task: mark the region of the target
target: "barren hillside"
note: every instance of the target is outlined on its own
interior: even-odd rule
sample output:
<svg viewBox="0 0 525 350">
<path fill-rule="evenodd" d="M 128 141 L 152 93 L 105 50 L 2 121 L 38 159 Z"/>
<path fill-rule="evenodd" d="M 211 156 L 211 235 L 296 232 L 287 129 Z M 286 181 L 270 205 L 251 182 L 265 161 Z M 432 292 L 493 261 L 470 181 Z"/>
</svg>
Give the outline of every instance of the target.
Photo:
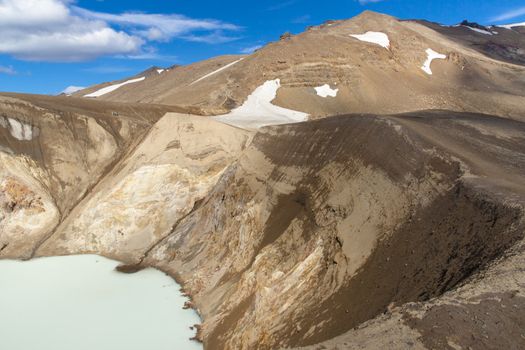
<svg viewBox="0 0 525 350">
<path fill-rule="evenodd" d="M 366 12 L 351 20 L 325 23 L 296 36 L 286 37 L 248 56 L 224 56 L 187 66 L 152 69 L 122 81 L 95 86 L 71 96 L 0 95 L 0 258 L 21 258 L 76 254 L 99 254 L 124 262 L 121 270 L 131 272 L 152 265 L 179 280 L 202 319 L 197 336 L 206 349 L 459 349 L 525 349 L 525 274 L 522 267 L 525 260 L 525 67 L 522 59 L 523 31 L 497 27 L 445 27 L 422 21 L 403 21 L 387 16 Z M 498 31 L 490 35 L 478 30 Z"/>
<path fill-rule="evenodd" d="M 242 104 L 251 93 L 266 81 L 280 79 L 281 86 L 274 103 L 280 106 L 307 113 L 314 117 L 351 113 L 396 113 L 427 109 L 443 109 L 484 113 L 522 119 L 524 113 L 525 67 L 521 58 L 525 47 L 523 34 L 516 30 L 498 28 L 498 34 L 489 36 L 463 27 L 449 28 L 424 22 L 400 21 L 392 17 L 371 12 L 365 12 L 351 20 L 332 22 L 311 28 L 302 34 L 286 37 L 277 42 L 271 43 L 249 56 L 225 56 L 144 76 L 145 80 L 130 84 L 96 98 L 111 101 L 157 103 L 195 107 L 199 114 L 222 114 Z M 379 33 L 388 38 L 388 47 L 367 40 L 363 35 L 370 32 Z M 422 69 L 428 57 L 427 49 L 446 56 L 445 59 L 435 59 L 430 63 L 432 75 Z M 339 91 L 335 97 L 318 95 L 315 89 L 326 84 Z M 98 86 L 76 93 L 75 96 L 84 96 L 103 87 Z"/>
</svg>

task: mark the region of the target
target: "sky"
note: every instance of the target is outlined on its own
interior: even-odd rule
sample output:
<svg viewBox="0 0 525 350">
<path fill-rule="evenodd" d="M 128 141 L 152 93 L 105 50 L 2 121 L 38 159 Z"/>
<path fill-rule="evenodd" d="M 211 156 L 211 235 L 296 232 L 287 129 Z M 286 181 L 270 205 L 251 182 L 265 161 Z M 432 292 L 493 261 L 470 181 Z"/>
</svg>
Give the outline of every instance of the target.
<svg viewBox="0 0 525 350">
<path fill-rule="evenodd" d="M 320 24 L 327 20 L 352 18 L 366 9 L 387 14 L 403 19 L 424 19 L 445 24 L 456 24 L 465 19 L 483 24 L 500 24 L 525 22 L 525 2 L 521 0 L 297 0 L 220 0 L 0 0 L 0 91 L 52 94 L 57 94 L 70 86 L 85 87 L 102 82 L 116 80 L 131 76 L 152 66 L 167 67 L 175 64 L 184 65 L 219 55 L 249 53 L 271 41 L 276 41 L 283 32 L 300 33 L 308 26 Z"/>
</svg>

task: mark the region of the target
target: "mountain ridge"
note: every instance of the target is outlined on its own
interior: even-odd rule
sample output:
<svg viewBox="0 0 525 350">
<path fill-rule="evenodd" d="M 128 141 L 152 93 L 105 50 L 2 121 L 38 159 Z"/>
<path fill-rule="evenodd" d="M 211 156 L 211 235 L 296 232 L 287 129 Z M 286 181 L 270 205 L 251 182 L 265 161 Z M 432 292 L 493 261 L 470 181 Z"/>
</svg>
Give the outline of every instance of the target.
<svg viewBox="0 0 525 350">
<path fill-rule="evenodd" d="M 444 27 L 410 21 L 401 21 L 389 16 L 367 12 L 349 20 L 333 22 L 313 27 L 302 33 L 269 44 L 249 56 L 223 56 L 172 70 L 170 74 L 123 87 L 99 98 L 106 100 L 168 104 L 194 108 L 198 114 L 207 115 L 225 114 L 240 106 L 253 91 L 267 81 L 279 78 L 282 84 L 273 103 L 279 106 L 310 114 L 312 118 L 349 113 L 399 113 L 425 109 L 444 109 L 494 114 L 514 118 L 523 118 L 523 108 L 520 102 L 524 88 L 522 80 L 509 77 L 525 74 L 521 56 L 507 54 L 511 48 L 497 50 L 490 47 L 503 47 L 519 36 L 517 53 L 525 49 L 524 36 L 513 31 L 489 37 L 462 27 Z M 381 32 L 390 38 L 391 46 L 387 49 L 352 38 L 352 34 L 362 34 L 368 31 Z M 431 64 L 436 72 L 430 77 L 421 69 L 429 48 L 448 57 L 444 60 L 434 60 Z M 340 90 L 336 97 L 322 98 L 316 94 L 314 88 L 325 84 Z M 195 83 L 199 79 L 224 67 L 228 68 Z M 81 96 L 92 89 L 79 92 L 75 96 Z M 488 40 L 502 41 L 493 46 Z M 482 41 L 487 49 L 476 47 Z M 505 61 L 497 60 L 505 55 Z M 492 57 L 486 55 L 492 52 Z"/>
</svg>

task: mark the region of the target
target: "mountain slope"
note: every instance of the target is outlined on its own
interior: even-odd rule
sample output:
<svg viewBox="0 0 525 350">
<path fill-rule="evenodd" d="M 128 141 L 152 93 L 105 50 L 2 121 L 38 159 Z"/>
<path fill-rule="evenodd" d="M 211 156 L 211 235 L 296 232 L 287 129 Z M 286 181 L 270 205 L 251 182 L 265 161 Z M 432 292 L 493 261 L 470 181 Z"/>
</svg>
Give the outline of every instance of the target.
<svg viewBox="0 0 525 350">
<path fill-rule="evenodd" d="M 463 24 L 455 26 L 445 26 L 426 21 L 416 21 L 447 37 L 463 45 L 494 59 L 518 65 L 525 65 L 525 35 L 518 29 L 521 27 L 515 27 L 507 28 L 500 26 L 485 27 L 478 24 L 465 21 Z"/>
<path fill-rule="evenodd" d="M 108 170 L 133 147 L 137 144 L 152 125 L 166 112 L 181 109 L 165 106 L 122 104 L 62 97 L 37 96 L 14 94 L 1 94 L 0 99 L 0 237 L 0 257 L 29 257 L 40 240 L 45 239 Z M 18 245 L 21 234 L 25 243 Z"/>
<path fill-rule="evenodd" d="M 516 31 L 493 35 L 485 46 L 495 45 L 510 52 L 517 45 L 515 56 L 489 55 L 488 50 L 476 50 L 477 40 L 487 40 L 480 34 L 465 28 L 449 28 L 411 21 L 400 21 L 391 17 L 370 12 L 366 12 L 350 20 L 334 22 L 311 28 L 304 33 L 272 43 L 241 60 L 242 56 L 226 56 L 175 69 L 166 74 L 127 86 L 99 98 L 106 100 L 136 102 L 150 102 L 194 107 L 199 114 L 222 114 L 242 104 L 253 91 L 268 80 L 280 79 L 281 87 L 274 101 L 276 105 L 311 114 L 313 118 L 323 116 L 348 113 L 395 113 L 426 109 L 444 109 L 485 113 L 515 118 L 523 118 L 524 107 L 522 101 L 525 88 L 525 68 L 520 60 L 516 58 L 523 49 L 523 35 Z M 388 48 L 353 37 L 372 31 L 386 35 L 390 44 Z M 436 59 L 431 62 L 432 76 L 421 69 L 427 59 L 427 49 L 446 55 L 446 59 Z M 338 90 L 336 97 L 320 97 L 313 88 L 326 85 Z M 195 83 L 199 79 L 235 62 L 236 63 L 221 71 Z M 460 39 L 472 34 L 473 40 Z M 79 96 L 90 90 L 78 92 Z"/>
</svg>

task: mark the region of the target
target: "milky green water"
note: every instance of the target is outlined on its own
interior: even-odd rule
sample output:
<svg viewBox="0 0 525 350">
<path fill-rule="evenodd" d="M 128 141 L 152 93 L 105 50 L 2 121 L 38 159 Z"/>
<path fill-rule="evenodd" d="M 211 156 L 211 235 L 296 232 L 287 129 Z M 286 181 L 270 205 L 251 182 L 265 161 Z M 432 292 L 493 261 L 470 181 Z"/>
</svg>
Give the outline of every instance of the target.
<svg viewBox="0 0 525 350">
<path fill-rule="evenodd" d="M 192 350 L 202 349 L 201 344 L 189 340 L 195 333 L 188 327 L 201 322 L 194 310 L 183 310 L 182 306 L 186 300 L 179 291 L 179 285 L 170 277 L 155 269 L 148 269 L 132 274 L 125 274 L 114 271 L 119 262 L 92 255 L 33 259 L 26 262 L 6 260 L 0 260 L 0 350 L 175 350 Z"/>
</svg>

